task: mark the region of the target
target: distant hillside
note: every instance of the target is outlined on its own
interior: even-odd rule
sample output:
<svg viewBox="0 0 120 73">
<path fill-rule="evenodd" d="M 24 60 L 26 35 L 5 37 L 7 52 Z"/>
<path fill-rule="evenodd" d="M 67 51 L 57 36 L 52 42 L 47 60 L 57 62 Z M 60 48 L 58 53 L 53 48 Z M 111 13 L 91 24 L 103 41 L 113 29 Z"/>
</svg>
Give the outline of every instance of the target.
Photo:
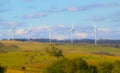
<svg viewBox="0 0 120 73">
<path fill-rule="evenodd" d="M 3 52 L 15 52 L 20 50 L 20 48 L 16 45 L 8 45 L 1 43 L 0 44 L 0 53 Z"/>
</svg>

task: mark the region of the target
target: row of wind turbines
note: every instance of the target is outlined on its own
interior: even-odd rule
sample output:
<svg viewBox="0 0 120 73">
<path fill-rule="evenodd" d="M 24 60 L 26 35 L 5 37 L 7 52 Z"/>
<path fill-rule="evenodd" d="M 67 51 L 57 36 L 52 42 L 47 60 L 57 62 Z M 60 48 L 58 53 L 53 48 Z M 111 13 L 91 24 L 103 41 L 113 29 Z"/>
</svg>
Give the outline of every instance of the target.
<svg viewBox="0 0 120 73">
<path fill-rule="evenodd" d="M 76 32 L 75 25 L 71 25 L 71 28 L 69 32 L 70 32 L 70 43 L 73 44 L 74 44 L 74 33 Z M 94 43 L 96 46 L 97 42 L 97 27 L 95 23 L 93 24 L 94 30 L 93 29 L 94 39 Z M 51 27 L 47 27 L 49 39 L 48 37 L 49 40 L 49 43 L 52 44 L 52 28 Z M 28 35 L 27 40 L 28 38 L 28 42 L 31 42 L 31 36 L 32 38 L 31 34 L 32 35 L 31 25 L 28 26 L 28 32 L 27 30 Z M 15 40 L 15 27 L 13 27 L 12 30 L 13 34 L 12 32 L 12 39 Z"/>
<path fill-rule="evenodd" d="M 94 43 L 96 46 L 97 42 L 97 27 L 95 23 L 93 25 L 94 29 L 93 31 L 94 37 Z M 71 28 L 71 44 L 75 43 L 74 42 L 73 36 L 76 31 L 75 30 L 74 25 L 72 25 Z"/>
</svg>

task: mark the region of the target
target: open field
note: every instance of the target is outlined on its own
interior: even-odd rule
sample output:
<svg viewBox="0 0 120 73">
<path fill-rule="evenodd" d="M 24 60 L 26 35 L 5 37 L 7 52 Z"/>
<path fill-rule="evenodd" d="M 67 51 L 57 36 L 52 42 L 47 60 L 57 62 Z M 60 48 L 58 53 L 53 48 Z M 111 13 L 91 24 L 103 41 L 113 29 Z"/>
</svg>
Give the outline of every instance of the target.
<svg viewBox="0 0 120 73">
<path fill-rule="evenodd" d="M 51 46 L 47 43 L 32 42 L 28 42 L 12 41 L 0 41 L 2 43 L 2 47 L 1 45 L 0 49 L 2 48 L 4 52 L 2 52 L 0 54 L 0 65 L 3 67 L 7 67 L 7 73 L 38 73 L 42 73 L 47 66 L 53 62 L 56 61 L 56 58 L 47 54 L 45 51 L 45 48 Z M 54 44 L 55 47 L 62 49 L 64 57 L 71 59 L 78 57 L 80 57 L 88 62 L 88 64 L 93 65 L 97 65 L 98 63 L 107 61 L 112 63 L 117 60 L 120 60 L 120 48 L 117 48 L 113 46 L 109 45 L 99 45 L 83 44 L 73 44 L 75 45 L 67 44 Z M 4 51 L 4 49 L 8 49 L 6 50 Z"/>
</svg>

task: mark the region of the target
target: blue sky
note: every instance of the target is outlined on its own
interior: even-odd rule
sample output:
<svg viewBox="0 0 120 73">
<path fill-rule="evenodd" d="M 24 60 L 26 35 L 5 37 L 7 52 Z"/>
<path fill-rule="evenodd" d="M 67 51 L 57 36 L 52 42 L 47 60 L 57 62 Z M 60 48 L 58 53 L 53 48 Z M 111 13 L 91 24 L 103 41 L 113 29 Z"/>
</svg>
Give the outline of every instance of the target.
<svg viewBox="0 0 120 73">
<path fill-rule="evenodd" d="M 93 33 L 93 28 L 94 30 L 93 23 L 96 23 L 97 27 L 97 38 L 100 39 L 120 39 L 120 0 L 0 0 L 0 30 L 1 36 L 0 34 L 0 39 L 3 39 L 12 38 L 12 30 L 14 26 L 15 28 L 15 37 L 18 38 L 27 38 L 28 36 L 29 25 L 30 27 L 31 25 L 32 37 L 33 38 L 48 38 L 48 29 L 46 28 L 50 27 L 52 30 L 52 36 L 53 38 L 61 40 L 62 39 L 69 39 L 70 37 L 70 33 L 71 27 L 73 24 L 75 28 L 74 39 L 92 39 L 94 38 Z"/>
</svg>

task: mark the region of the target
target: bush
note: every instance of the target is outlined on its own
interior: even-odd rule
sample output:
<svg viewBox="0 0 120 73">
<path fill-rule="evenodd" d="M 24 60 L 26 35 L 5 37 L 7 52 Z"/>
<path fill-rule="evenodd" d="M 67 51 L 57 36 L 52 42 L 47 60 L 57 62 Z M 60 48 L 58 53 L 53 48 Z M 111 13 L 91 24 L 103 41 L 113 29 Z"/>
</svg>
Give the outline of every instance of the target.
<svg viewBox="0 0 120 73">
<path fill-rule="evenodd" d="M 74 66 L 76 70 L 75 69 L 74 73 L 86 73 L 88 70 L 88 65 L 85 60 L 84 60 L 80 58 L 77 58 L 73 60 Z"/>
<path fill-rule="evenodd" d="M 58 60 L 53 63 L 46 68 L 45 72 L 42 73 L 120 73 L 120 61 L 116 61 L 114 64 L 109 62 L 105 62 L 101 63 L 97 66 L 92 65 L 88 66 L 87 62 L 84 60 L 80 58 L 76 58 L 72 60 L 66 59 L 67 58 L 62 58 Z"/>
<path fill-rule="evenodd" d="M 116 61 L 114 64 L 114 69 L 113 67 L 112 73 L 117 73 L 115 72 L 120 73 L 120 61 Z"/>
<path fill-rule="evenodd" d="M 98 73 L 97 70 L 98 69 L 94 66 L 91 66 L 89 67 L 85 60 L 84 60 L 80 58 L 78 58 L 71 60 L 64 58 L 62 59 L 60 59 L 53 63 L 49 66 L 47 67 L 44 73 Z"/>
<path fill-rule="evenodd" d="M 99 69 L 99 73 L 112 73 L 112 69 L 114 68 L 113 64 L 108 62 L 103 62 L 105 63 L 100 63 L 98 67 Z"/>
<path fill-rule="evenodd" d="M 6 69 L 0 66 L 0 73 L 5 73 Z"/>
<path fill-rule="evenodd" d="M 46 71 L 44 72 L 47 73 L 68 73 L 69 70 L 69 73 L 72 73 L 73 70 L 71 69 L 73 69 L 71 64 L 70 60 L 64 58 L 60 60 L 58 60 L 54 63 L 47 67 Z"/>
<path fill-rule="evenodd" d="M 90 66 L 88 71 L 90 72 L 88 73 L 98 73 L 97 67 L 95 66 L 91 66 L 93 65 Z"/>
</svg>

